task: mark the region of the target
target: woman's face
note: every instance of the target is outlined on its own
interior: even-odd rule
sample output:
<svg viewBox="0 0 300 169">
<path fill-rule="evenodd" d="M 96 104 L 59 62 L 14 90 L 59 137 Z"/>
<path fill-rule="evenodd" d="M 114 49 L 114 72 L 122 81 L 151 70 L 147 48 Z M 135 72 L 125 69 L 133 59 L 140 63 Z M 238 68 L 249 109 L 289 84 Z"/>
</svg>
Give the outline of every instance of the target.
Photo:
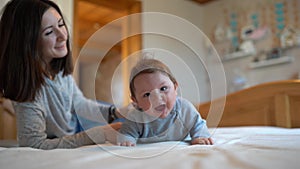
<svg viewBox="0 0 300 169">
<path fill-rule="evenodd" d="M 156 117 L 163 118 L 167 117 L 175 105 L 177 93 L 177 85 L 172 82 L 168 76 L 158 71 L 153 73 L 143 73 L 135 77 L 134 82 L 134 86 L 135 97 L 132 99 L 139 108 L 151 115 Z"/>
<path fill-rule="evenodd" d="M 42 56 L 46 61 L 48 64 L 54 58 L 61 58 L 67 55 L 68 51 L 66 41 L 67 43 L 68 35 L 64 21 L 59 13 L 53 8 L 49 8 L 44 14 L 42 18 L 41 29 L 41 33 L 39 41 L 40 42 L 41 54 Z"/>
</svg>

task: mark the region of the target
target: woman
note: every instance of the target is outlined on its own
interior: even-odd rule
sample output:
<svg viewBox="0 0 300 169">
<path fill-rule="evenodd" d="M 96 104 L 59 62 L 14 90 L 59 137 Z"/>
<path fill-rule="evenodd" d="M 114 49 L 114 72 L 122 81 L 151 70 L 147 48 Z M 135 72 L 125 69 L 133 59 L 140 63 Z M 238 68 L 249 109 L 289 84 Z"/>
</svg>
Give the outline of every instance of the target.
<svg viewBox="0 0 300 169">
<path fill-rule="evenodd" d="M 72 57 L 69 44 L 69 34 L 59 7 L 54 2 L 47 0 L 12 0 L 6 4 L 3 10 L 0 26 L 0 95 L 12 100 L 17 117 L 18 142 L 20 146 L 27 146 L 44 149 L 65 148 L 72 148 L 97 143 L 104 143 L 106 140 L 114 142 L 115 130 L 120 128 L 121 122 L 103 126 L 107 121 L 111 121 L 116 117 L 114 111 L 114 106 L 104 104 L 100 104 L 94 101 L 86 99 L 78 88 L 71 74 L 73 70 L 72 61 Z"/>
</svg>

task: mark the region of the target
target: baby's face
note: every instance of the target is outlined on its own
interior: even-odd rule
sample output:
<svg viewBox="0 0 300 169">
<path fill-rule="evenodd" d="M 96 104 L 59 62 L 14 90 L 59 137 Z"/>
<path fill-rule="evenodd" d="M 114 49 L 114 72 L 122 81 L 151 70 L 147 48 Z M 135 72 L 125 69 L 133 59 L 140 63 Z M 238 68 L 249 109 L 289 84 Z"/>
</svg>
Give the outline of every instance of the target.
<svg viewBox="0 0 300 169">
<path fill-rule="evenodd" d="M 177 92 L 177 85 L 172 82 L 168 76 L 160 72 L 153 73 L 143 73 L 135 77 L 134 81 L 135 91 L 135 98 L 132 98 L 139 108 L 151 115 L 157 117 L 161 118 L 165 118 L 170 113 L 174 106 L 176 100 Z"/>
</svg>

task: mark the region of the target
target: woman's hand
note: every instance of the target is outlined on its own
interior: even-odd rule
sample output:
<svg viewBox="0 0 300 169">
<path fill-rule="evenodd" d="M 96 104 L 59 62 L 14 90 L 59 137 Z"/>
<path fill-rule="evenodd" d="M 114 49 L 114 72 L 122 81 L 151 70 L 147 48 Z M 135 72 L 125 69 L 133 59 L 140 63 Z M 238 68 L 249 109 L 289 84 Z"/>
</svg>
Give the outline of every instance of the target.
<svg viewBox="0 0 300 169">
<path fill-rule="evenodd" d="M 213 140 L 210 138 L 196 138 L 192 140 L 191 143 L 193 145 L 197 144 L 208 145 L 213 145 Z"/>
<path fill-rule="evenodd" d="M 119 130 L 121 128 L 122 124 L 122 122 L 117 122 L 109 124 L 110 127 L 115 130 Z"/>
</svg>

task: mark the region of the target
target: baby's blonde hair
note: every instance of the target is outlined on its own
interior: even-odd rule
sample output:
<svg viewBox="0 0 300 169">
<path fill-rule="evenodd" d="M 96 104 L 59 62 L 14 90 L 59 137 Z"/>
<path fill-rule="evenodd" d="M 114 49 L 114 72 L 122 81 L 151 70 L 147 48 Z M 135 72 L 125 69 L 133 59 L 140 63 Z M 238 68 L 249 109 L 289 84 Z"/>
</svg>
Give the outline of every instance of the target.
<svg viewBox="0 0 300 169">
<path fill-rule="evenodd" d="M 160 61 L 155 59 L 143 58 L 139 60 L 136 65 L 132 68 L 130 76 L 130 92 L 132 97 L 135 97 L 134 89 L 135 91 L 134 83 L 134 79 L 139 75 L 145 73 L 151 73 L 160 72 L 168 76 L 175 86 L 176 83 L 177 85 L 177 81 L 173 75 L 170 70 L 165 64 Z"/>
</svg>

